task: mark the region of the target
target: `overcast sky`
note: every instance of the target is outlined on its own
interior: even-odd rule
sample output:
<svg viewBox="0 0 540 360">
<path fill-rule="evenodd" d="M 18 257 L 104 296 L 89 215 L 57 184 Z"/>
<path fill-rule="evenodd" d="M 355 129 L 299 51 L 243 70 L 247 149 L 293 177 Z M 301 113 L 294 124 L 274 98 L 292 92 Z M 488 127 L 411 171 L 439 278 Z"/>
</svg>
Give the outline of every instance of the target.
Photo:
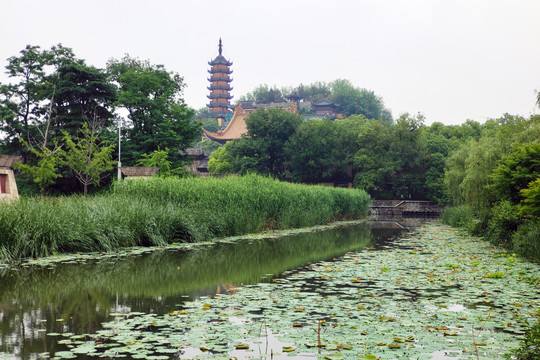
<svg viewBox="0 0 540 360">
<path fill-rule="evenodd" d="M 108 0 L 0 0 L 0 83 L 8 81 L 3 71 L 8 57 L 15 56 L 28 44 L 41 46 L 45 50 L 58 43 L 73 49 L 77 57 L 86 60 L 87 64 L 103 68 L 109 58 L 121 58 L 125 54 L 158 64 L 183 76 L 187 86 L 184 93 L 186 103 L 195 110 L 208 104 L 208 61 L 217 55 L 219 37 L 223 39 L 223 55 L 233 62 L 233 101 L 259 85 L 294 86 L 320 81 L 329 82 L 339 78 L 348 79 L 357 87 L 370 89 L 380 96 L 396 118 L 402 113 L 424 113 L 428 124 L 437 121 L 447 124 L 458 124 L 470 119 L 481 122 L 508 113 L 526 116 L 540 112 L 535 106 L 535 89 L 540 90 L 540 0 L 323 0 L 222 1 Z"/>
</svg>

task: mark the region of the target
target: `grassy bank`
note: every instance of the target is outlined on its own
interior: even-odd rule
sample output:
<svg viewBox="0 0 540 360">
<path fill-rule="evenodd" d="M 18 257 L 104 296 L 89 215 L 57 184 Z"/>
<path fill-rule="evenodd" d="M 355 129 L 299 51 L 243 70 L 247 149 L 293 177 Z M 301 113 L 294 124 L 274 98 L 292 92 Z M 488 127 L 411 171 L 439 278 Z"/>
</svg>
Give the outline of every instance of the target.
<svg viewBox="0 0 540 360">
<path fill-rule="evenodd" d="M 370 198 L 364 191 L 292 184 L 257 176 L 248 176 L 237 178 L 202 178 L 168 179 L 158 178 L 140 181 L 126 181 L 116 184 L 110 193 L 87 199 L 80 197 L 63 197 L 52 199 L 22 199 L 17 202 L 0 205 L 0 259 L 11 261 L 26 257 L 39 257 L 61 252 L 111 251 L 120 247 L 141 245 L 146 246 L 162 245 L 173 242 L 190 242 L 205 241 L 212 238 L 257 232 L 267 228 L 287 228 L 311 226 L 342 218 L 364 217 L 367 213 Z"/>
</svg>

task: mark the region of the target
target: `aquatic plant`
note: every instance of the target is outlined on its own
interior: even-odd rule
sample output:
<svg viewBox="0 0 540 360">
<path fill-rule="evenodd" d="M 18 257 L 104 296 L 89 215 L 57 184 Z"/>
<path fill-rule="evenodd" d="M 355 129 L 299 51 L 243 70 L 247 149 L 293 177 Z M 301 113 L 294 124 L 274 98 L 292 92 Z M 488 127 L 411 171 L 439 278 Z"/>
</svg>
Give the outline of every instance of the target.
<svg viewBox="0 0 540 360">
<path fill-rule="evenodd" d="M 380 248 L 349 253 L 337 259 L 312 263 L 307 267 L 285 272 L 274 281 L 242 286 L 234 294 L 205 297 L 176 306 L 160 314 L 135 312 L 125 308 L 125 312 L 113 313 L 102 329 L 93 334 L 85 334 L 85 342 L 69 333 L 62 335 L 64 344 L 71 345 L 70 353 L 55 352 L 54 356 L 64 358 L 84 355 L 98 357 L 126 356 L 141 358 L 170 358 L 175 357 L 204 359 L 233 358 L 274 358 L 383 359 L 429 359 L 447 357 L 474 359 L 501 359 L 508 350 L 518 345 L 527 330 L 524 321 L 536 321 L 540 290 L 522 280 L 522 273 L 538 273 L 538 265 L 517 257 L 511 266 L 506 255 L 493 256 L 500 250 L 488 243 L 434 223 Z M 494 279 L 484 275 L 505 271 L 505 276 Z M 485 267 L 480 269 L 469 260 L 479 261 Z M 445 266 L 459 263 L 459 268 Z M 532 336 L 529 345 L 536 345 Z M 54 331 L 50 336 L 59 336 Z"/>
<path fill-rule="evenodd" d="M 39 199 L 23 199 L 17 202 L 0 206 L 0 260 L 12 260 L 27 257 L 40 257 L 62 252 L 110 251 L 127 246 L 160 246 L 174 242 L 200 242 L 214 238 L 258 232 L 267 228 L 291 228 L 317 225 L 344 218 L 360 218 L 366 216 L 370 200 L 369 196 L 362 190 L 291 184 L 259 176 L 252 175 L 244 177 L 214 178 L 175 178 L 124 181 L 116 184 L 110 193 L 97 195 L 89 200 L 79 196 Z"/>
</svg>

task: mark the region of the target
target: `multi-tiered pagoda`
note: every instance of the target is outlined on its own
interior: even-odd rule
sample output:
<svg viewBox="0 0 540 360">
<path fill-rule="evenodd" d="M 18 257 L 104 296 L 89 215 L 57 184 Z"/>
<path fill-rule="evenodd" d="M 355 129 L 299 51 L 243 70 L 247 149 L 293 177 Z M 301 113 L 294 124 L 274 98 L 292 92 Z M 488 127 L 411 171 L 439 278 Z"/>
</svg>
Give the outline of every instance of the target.
<svg viewBox="0 0 540 360">
<path fill-rule="evenodd" d="M 208 63 L 212 68 L 208 71 L 212 76 L 208 79 L 211 85 L 207 88 L 211 91 L 209 96 L 210 102 L 208 106 L 210 110 L 210 117 L 225 118 L 227 114 L 232 114 L 231 109 L 230 100 L 234 97 L 229 94 L 232 89 L 230 85 L 232 79 L 229 75 L 233 73 L 230 69 L 232 62 L 226 60 L 222 53 L 222 43 L 220 38 L 219 43 L 219 55 L 213 60 Z"/>
</svg>

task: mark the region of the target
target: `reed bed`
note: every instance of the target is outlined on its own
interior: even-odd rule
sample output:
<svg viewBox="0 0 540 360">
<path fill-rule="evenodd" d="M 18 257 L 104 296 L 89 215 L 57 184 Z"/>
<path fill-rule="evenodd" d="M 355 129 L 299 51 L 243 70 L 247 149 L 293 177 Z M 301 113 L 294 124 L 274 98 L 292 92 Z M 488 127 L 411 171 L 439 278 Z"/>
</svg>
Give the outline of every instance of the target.
<svg viewBox="0 0 540 360">
<path fill-rule="evenodd" d="M 200 242 L 214 238 L 259 232 L 266 229 L 282 229 L 317 225 L 344 218 L 360 218 L 366 216 L 370 202 L 369 196 L 362 190 L 344 189 L 286 183 L 255 175 L 242 177 L 165 179 L 159 178 L 125 181 L 115 184 L 109 193 L 86 199 L 78 196 L 38 199 L 24 199 L 8 204 L 0 204 L 0 260 L 11 261 L 28 257 L 41 257 L 63 252 L 113 251 L 121 247 L 134 246 L 159 246 L 174 242 Z"/>
</svg>

